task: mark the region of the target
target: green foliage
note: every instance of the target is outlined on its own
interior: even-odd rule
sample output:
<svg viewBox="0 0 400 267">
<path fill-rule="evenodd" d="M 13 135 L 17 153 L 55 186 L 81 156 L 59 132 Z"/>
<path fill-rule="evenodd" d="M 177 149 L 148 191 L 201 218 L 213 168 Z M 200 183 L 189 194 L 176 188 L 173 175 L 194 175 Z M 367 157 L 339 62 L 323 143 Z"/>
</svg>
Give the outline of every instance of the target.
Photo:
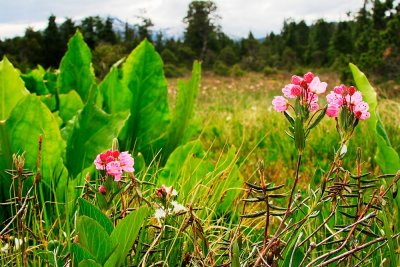
<svg viewBox="0 0 400 267">
<path fill-rule="evenodd" d="M 264 66 L 263 73 L 263 74 L 267 76 L 272 75 L 277 73 L 277 69 L 267 66 L 265 68 Z"/>
<path fill-rule="evenodd" d="M 388 173 L 393 173 L 397 172 L 400 168 L 400 159 L 398 154 L 392 147 L 386 133 L 385 129 L 377 112 L 377 99 L 376 92 L 370 84 L 365 75 L 354 65 L 350 63 L 350 68 L 353 74 L 354 79 L 356 83 L 357 88 L 363 93 L 363 97 L 365 101 L 369 104 L 371 116 L 368 122 L 369 128 L 374 135 L 377 143 L 377 151 L 375 155 L 375 159 L 378 164 L 383 172 Z"/>
<path fill-rule="evenodd" d="M 236 77 L 242 77 L 246 74 L 244 70 L 241 68 L 239 64 L 235 64 L 231 67 L 230 72 L 231 76 Z"/>
<path fill-rule="evenodd" d="M 68 44 L 68 50 L 62 59 L 60 66 L 60 73 L 58 83 L 60 94 L 67 93 L 72 90 L 75 90 L 80 96 L 83 102 L 87 102 L 91 90 L 95 81 L 94 72 L 91 63 L 91 53 L 89 48 L 84 41 L 81 33 L 78 31 L 70 40 Z"/>
<path fill-rule="evenodd" d="M 213 70 L 215 74 L 222 76 L 229 76 L 230 72 L 230 70 L 228 66 L 226 65 L 221 61 L 216 61 L 213 65 Z"/>
<path fill-rule="evenodd" d="M 79 244 L 73 244 L 71 249 L 74 265 L 79 266 L 89 264 L 88 260 L 93 264 L 98 264 L 101 266 L 120 266 L 124 264 L 127 255 L 138 236 L 140 230 L 145 222 L 148 215 L 148 208 L 143 207 L 131 212 L 128 216 L 121 220 L 119 222 L 115 228 L 113 226 L 105 214 L 104 214 L 96 207 L 83 199 L 79 199 L 80 214 L 77 220 L 77 228 L 79 240 Z"/>
<path fill-rule="evenodd" d="M 194 109 L 200 84 L 201 74 L 201 64 L 195 61 L 193 65 L 192 76 L 190 80 L 186 81 L 178 81 L 178 89 L 174 112 L 172 119 L 167 129 L 167 133 L 165 145 L 162 156 L 164 163 L 166 160 L 176 147 L 184 142 L 183 138 L 188 127 L 194 112 Z"/>
<path fill-rule="evenodd" d="M 5 56 L 0 63 L 0 99 L 1 103 L 0 114 L 0 121 L 3 121 L 7 119 L 15 105 L 26 95 L 29 93 L 25 88 L 24 83 L 20 77 L 17 71 Z"/>
<path fill-rule="evenodd" d="M 181 77 L 185 75 L 186 69 L 184 68 L 178 67 L 172 64 L 165 64 L 164 67 L 164 72 L 166 77 L 169 78 L 174 78 Z"/>
<path fill-rule="evenodd" d="M 123 66 L 123 82 L 127 87 L 131 93 L 132 97 L 130 107 L 130 115 L 123 133 L 122 138 L 125 147 L 130 148 L 134 147 L 141 152 L 149 159 L 155 154 L 159 152 L 163 145 L 160 141 L 165 133 L 164 129 L 168 126 L 170 119 L 169 108 L 167 98 L 167 83 L 163 71 L 163 64 L 161 58 L 155 51 L 153 46 L 145 39 L 129 56 Z"/>
</svg>

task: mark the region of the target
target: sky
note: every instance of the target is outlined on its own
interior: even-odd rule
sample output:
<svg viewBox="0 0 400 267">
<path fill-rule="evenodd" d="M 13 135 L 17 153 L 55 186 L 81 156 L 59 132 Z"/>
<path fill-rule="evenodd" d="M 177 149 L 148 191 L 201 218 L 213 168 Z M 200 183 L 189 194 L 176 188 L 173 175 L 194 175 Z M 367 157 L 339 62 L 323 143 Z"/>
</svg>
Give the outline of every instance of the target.
<svg viewBox="0 0 400 267">
<path fill-rule="evenodd" d="M 124 21 L 134 24 L 140 21 L 138 17 L 142 16 L 150 18 L 154 25 L 154 30 L 162 30 L 172 36 L 179 36 L 183 33 L 185 25 L 182 21 L 186 14 L 190 0 L 66 0 L 0 0 L 0 39 L 9 38 L 19 35 L 23 35 L 27 27 L 31 27 L 35 30 L 41 30 L 46 27 L 48 17 L 53 13 L 57 18 L 56 22 L 61 23 L 67 17 L 77 21 L 85 17 L 98 15 L 116 17 Z M 320 18 L 330 21 L 348 20 L 347 12 L 354 14 L 363 6 L 363 0 L 214 0 L 218 8 L 217 12 L 220 17 L 217 22 L 225 33 L 234 38 L 247 36 L 250 30 L 257 37 L 264 37 L 272 31 L 277 33 L 281 30 L 284 19 L 292 18 L 297 21 L 304 19 L 309 25 Z"/>
</svg>

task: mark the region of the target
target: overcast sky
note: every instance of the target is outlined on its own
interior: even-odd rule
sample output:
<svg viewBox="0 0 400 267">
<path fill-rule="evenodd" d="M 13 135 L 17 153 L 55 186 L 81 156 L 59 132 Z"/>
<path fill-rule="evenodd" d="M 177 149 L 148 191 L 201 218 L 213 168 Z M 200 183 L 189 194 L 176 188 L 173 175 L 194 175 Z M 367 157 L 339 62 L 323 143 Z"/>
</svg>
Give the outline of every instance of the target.
<svg viewBox="0 0 400 267">
<path fill-rule="evenodd" d="M 132 24 L 138 22 L 137 15 L 142 15 L 151 19 L 155 25 L 154 29 L 166 30 L 169 34 L 177 36 L 182 33 L 185 26 L 182 21 L 186 14 L 190 0 L 68 0 L 0 0 L 0 38 L 2 39 L 24 34 L 25 29 L 29 26 L 39 31 L 46 27 L 48 17 L 53 13 L 57 18 L 57 22 L 61 23 L 66 16 L 75 20 L 94 15 L 117 17 Z M 364 0 L 215 0 L 220 18 L 219 22 L 223 31 L 232 37 L 245 37 L 251 30 L 256 37 L 263 37 L 271 31 L 280 32 L 284 18 L 292 18 L 297 21 L 304 19 L 307 23 L 311 23 L 320 18 L 330 21 L 347 20 L 347 12 L 355 13 L 363 4 Z"/>
</svg>

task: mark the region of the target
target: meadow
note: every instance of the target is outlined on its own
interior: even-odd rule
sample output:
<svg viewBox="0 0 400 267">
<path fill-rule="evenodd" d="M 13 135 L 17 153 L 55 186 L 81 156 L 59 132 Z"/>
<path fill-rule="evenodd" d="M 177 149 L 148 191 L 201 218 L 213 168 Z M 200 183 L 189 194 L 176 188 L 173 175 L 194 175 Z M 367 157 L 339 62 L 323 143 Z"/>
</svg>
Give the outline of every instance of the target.
<svg viewBox="0 0 400 267">
<path fill-rule="evenodd" d="M 272 101 L 291 80 L 293 73 L 280 72 L 266 76 L 258 73 L 247 73 L 241 77 L 223 77 L 202 71 L 200 62 L 194 62 L 192 74 L 182 79 L 165 79 L 161 59 L 149 42 L 143 41 L 128 57 L 117 62 L 103 80 L 96 79 L 91 64 L 91 53 L 79 32 L 70 40 L 68 50 L 56 71 L 39 68 L 27 73 L 20 73 L 5 57 L 0 64 L 0 87 L 2 108 L 0 113 L 1 221 L 1 246 L 0 263 L 5 266 L 321 266 L 396 266 L 399 262 L 399 199 L 397 193 L 400 145 L 399 125 L 400 113 L 400 98 L 391 92 L 399 85 L 370 84 L 366 76 L 354 65 L 350 65 L 355 85 L 369 106 L 370 119 L 361 119 L 343 104 L 338 120 L 327 116 L 325 93 L 320 95 L 320 108 L 316 111 L 298 97 L 294 99 L 291 114 L 274 110 Z M 328 85 L 326 93 L 341 83 L 334 70 L 310 70 Z M 311 82 L 304 82 L 301 90 L 311 90 Z"/>
</svg>

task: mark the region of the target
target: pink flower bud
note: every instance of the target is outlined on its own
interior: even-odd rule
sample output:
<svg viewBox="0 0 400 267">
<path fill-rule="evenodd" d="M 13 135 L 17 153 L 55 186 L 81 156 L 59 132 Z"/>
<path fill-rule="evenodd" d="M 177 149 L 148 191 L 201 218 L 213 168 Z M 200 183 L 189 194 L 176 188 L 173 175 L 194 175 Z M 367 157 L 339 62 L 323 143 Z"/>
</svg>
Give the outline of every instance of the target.
<svg viewBox="0 0 400 267">
<path fill-rule="evenodd" d="M 351 97 L 356 91 L 356 88 L 354 86 L 350 86 L 348 89 L 348 93 Z"/>
<path fill-rule="evenodd" d="M 344 95 L 346 93 L 347 89 L 345 85 L 342 84 L 339 86 L 334 87 L 334 92 L 337 94 Z"/>
<path fill-rule="evenodd" d="M 295 75 L 293 75 L 291 79 L 291 83 L 295 85 L 301 85 L 301 84 L 303 80 L 303 78 L 299 76 Z"/>
<path fill-rule="evenodd" d="M 314 78 L 314 74 L 310 72 L 306 72 L 308 73 L 304 74 L 304 79 L 307 83 L 311 83 Z"/>
<path fill-rule="evenodd" d="M 102 185 L 101 184 L 98 190 L 99 190 L 99 194 L 100 193 L 103 195 L 107 194 L 106 193 L 106 188 Z"/>
</svg>

